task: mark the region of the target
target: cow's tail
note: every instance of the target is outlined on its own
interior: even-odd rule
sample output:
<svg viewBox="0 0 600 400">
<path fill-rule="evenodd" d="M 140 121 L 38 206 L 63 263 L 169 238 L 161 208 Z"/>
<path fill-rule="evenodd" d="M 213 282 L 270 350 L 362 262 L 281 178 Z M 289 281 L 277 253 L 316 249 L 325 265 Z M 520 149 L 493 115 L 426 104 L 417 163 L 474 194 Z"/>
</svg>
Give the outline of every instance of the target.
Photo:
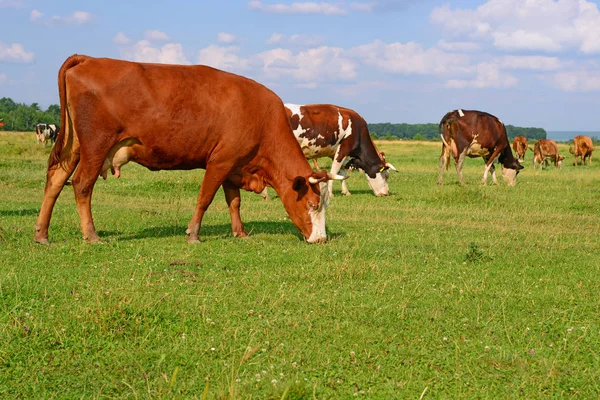
<svg viewBox="0 0 600 400">
<path fill-rule="evenodd" d="M 450 147 L 446 140 L 445 141 L 443 126 L 444 128 L 445 123 L 449 120 L 452 115 L 453 112 L 449 112 L 443 117 L 438 126 L 440 137 L 445 147 L 450 148 Z"/>
<path fill-rule="evenodd" d="M 88 57 L 76 54 L 71 56 L 64 62 L 59 71 L 58 76 L 58 83 L 60 106 L 60 128 L 57 134 L 55 143 L 48 161 L 48 168 L 55 166 L 61 162 L 61 153 L 66 143 L 67 117 L 66 83 L 66 72 L 71 68 L 83 62 Z"/>
</svg>

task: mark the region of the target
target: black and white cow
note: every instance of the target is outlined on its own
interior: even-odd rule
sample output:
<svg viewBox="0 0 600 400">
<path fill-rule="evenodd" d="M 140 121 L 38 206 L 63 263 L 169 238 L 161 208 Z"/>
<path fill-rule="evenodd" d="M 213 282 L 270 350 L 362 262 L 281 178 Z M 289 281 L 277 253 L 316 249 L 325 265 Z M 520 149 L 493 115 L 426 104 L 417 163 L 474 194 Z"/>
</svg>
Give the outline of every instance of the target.
<svg viewBox="0 0 600 400">
<path fill-rule="evenodd" d="M 36 125 L 36 135 L 37 143 L 46 145 L 47 142 L 50 141 L 53 143 L 55 142 L 59 129 L 59 127 L 54 124 L 48 124 L 40 123 Z"/>
</svg>

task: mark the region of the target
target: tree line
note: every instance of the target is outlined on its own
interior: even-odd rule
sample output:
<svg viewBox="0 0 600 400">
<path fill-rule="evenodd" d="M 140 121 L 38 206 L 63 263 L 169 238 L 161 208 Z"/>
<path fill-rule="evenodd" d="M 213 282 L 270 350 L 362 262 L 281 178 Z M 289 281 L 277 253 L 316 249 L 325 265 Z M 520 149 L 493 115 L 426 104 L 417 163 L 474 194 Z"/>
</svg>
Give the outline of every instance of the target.
<svg viewBox="0 0 600 400">
<path fill-rule="evenodd" d="M 391 140 L 440 140 L 438 124 L 432 123 L 423 124 L 389 123 L 368 123 L 368 128 L 371 135 L 374 139 Z M 511 125 L 506 125 L 507 135 L 511 142 L 515 136 L 524 136 L 529 140 L 536 141 L 539 139 L 546 139 L 547 135 L 546 131 L 542 128 L 526 127 L 518 127 Z"/>
<path fill-rule="evenodd" d="M 4 120 L 4 126 L 2 129 L 6 131 L 35 131 L 36 124 L 41 123 L 53 124 L 60 125 L 60 106 L 56 104 L 50 105 L 46 110 L 42 110 L 37 102 L 30 105 L 23 103 L 16 103 L 10 98 L 4 97 L 0 99 L 0 119 Z"/>
<path fill-rule="evenodd" d="M 37 123 L 60 124 L 60 106 L 56 104 L 50 105 L 46 110 L 42 110 L 38 103 L 27 104 L 14 102 L 11 98 L 3 97 L 0 101 L 0 119 L 4 120 L 5 125 L 3 129 L 7 131 L 34 131 Z M 407 139 L 418 140 L 439 140 L 438 124 L 433 123 L 421 124 L 391 123 L 369 123 L 368 128 L 371 135 L 374 139 L 393 140 Z M 511 141 L 516 136 L 524 136 L 529 140 L 546 139 L 546 131 L 542 128 L 525 128 L 506 125 L 508 137 Z"/>
</svg>

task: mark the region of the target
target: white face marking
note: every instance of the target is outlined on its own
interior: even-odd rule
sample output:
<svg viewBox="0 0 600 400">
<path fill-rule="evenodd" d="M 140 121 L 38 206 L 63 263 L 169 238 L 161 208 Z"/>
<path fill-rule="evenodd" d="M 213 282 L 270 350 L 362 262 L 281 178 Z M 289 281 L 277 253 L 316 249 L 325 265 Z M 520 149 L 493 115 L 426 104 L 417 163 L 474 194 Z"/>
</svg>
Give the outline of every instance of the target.
<svg viewBox="0 0 600 400">
<path fill-rule="evenodd" d="M 376 174 L 375 178 L 370 178 L 366 173 L 365 176 L 367 177 L 369 186 L 373 191 L 375 195 L 379 197 L 381 196 L 385 196 L 389 195 L 389 189 L 388 182 L 389 172 L 386 170 L 383 171 Z"/>
<path fill-rule="evenodd" d="M 515 186 L 516 182 L 517 170 L 508 168 L 503 168 L 502 170 L 502 174 L 503 178 L 508 185 L 511 186 Z"/>
<path fill-rule="evenodd" d="M 319 242 L 326 240 L 326 234 L 325 211 L 329 203 L 329 192 L 325 183 L 320 183 L 320 189 L 321 193 L 319 207 L 315 210 L 310 209 L 308 212 L 311 220 L 312 226 L 312 231 L 310 236 L 307 240 L 308 243 L 312 243 Z"/>
<path fill-rule="evenodd" d="M 458 109 L 458 112 L 460 117 L 464 117 L 465 114 L 464 113 L 462 109 Z"/>
</svg>

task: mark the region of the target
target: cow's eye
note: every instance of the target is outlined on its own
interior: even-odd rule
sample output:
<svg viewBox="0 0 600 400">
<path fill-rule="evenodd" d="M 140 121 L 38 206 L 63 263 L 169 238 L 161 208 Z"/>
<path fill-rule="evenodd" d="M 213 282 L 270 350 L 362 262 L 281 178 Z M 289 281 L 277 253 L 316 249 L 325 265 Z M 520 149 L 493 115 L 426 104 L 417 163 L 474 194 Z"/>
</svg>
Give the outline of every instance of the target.
<svg viewBox="0 0 600 400">
<path fill-rule="evenodd" d="M 312 210 L 316 210 L 318 207 L 318 205 L 311 202 L 308 203 L 310 209 Z"/>
</svg>

